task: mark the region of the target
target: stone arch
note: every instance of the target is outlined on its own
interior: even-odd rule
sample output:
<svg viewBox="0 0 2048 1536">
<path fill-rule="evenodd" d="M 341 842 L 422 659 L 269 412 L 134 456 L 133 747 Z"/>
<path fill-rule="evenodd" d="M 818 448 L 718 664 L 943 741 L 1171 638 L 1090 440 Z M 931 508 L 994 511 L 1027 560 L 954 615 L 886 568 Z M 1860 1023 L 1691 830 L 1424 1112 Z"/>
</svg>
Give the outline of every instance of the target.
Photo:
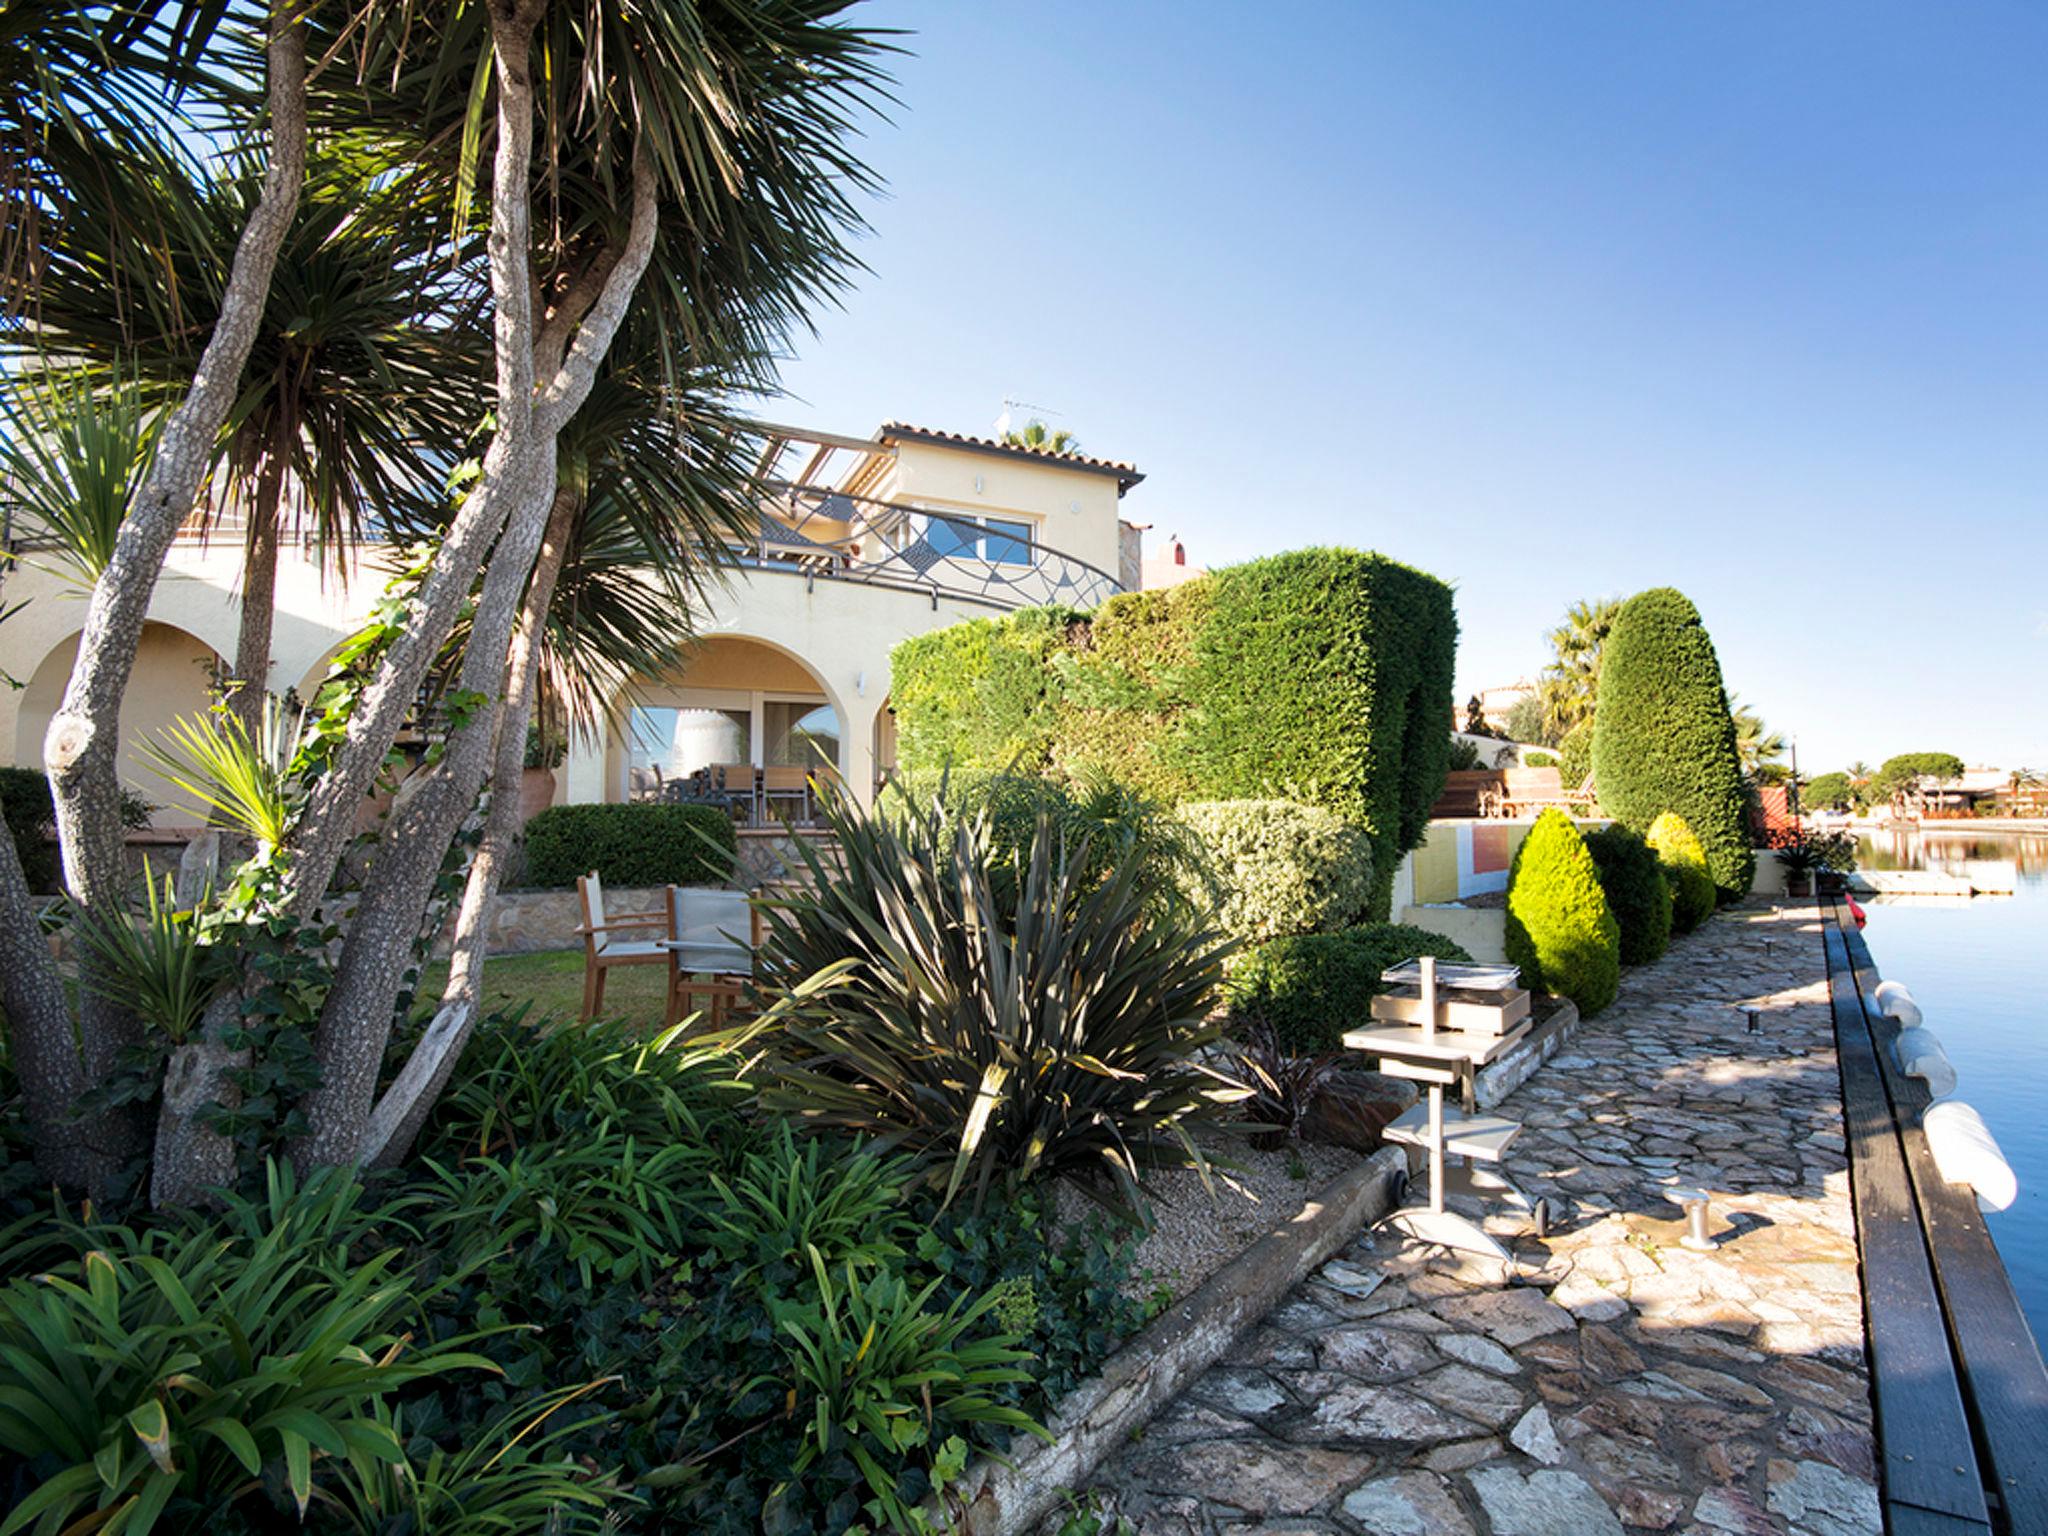
<svg viewBox="0 0 2048 1536">
<path fill-rule="evenodd" d="M 180 626 L 153 620 L 144 625 L 133 672 L 121 707 L 119 771 L 123 783 L 156 806 L 150 822 L 157 827 L 198 825 L 204 818 L 198 809 L 184 803 L 187 797 L 159 775 L 141 752 L 142 743 L 176 719 L 205 712 L 211 702 L 209 669 L 224 665 L 220 653 L 203 639 Z M 31 674 L 19 699 L 13 760 L 24 766 L 42 768 L 44 739 L 75 665 L 80 631 L 74 631 L 53 645 Z"/>
</svg>

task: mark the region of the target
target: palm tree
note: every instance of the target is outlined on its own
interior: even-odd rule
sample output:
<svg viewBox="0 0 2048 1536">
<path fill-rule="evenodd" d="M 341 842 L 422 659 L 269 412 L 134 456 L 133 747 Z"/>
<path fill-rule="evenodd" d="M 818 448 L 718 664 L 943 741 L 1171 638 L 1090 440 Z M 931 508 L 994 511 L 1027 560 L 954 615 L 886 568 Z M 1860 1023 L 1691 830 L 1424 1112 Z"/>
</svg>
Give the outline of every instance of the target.
<svg viewBox="0 0 2048 1536">
<path fill-rule="evenodd" d="M 1744 772 L 1753 780 L 1775 779 L 1784 773 L 1782 758 L 1787 746 L 1783 734 L 1767 729 L 1759 715 L 1731 694 L 1728 699 L 1728 707 L 1735 729 L 1737 751 Z"/>
<path fill-rule="evenodd" d="M 446 505 L 443 483 L 466 434 L 480 423 L 485 354 L 478 326 L 479 294 L 462 262 L 439 259 L 441 229 L 403 172 L 366 188 L 367 150 L 332 139 L 316 151 L 217 452 L 212 492 L 199 507 L 204 524 L 239 525 L 246 552 L 239 632 L 230 685 L 246 730 L 259 729 L 267 690 L 279 540 L 295 530 L 345 579 L 352 547 L 365 536 Z M 70 230 L 41 277 L 34 341 L 40 356 L 62 359 L 53 372 L 89 382 L 124 376 L 161 401 L 189 380 L 213 321 L 260 166 L 239 155 L 194 179 L 169 155 L 143 153 L 74 201 Z"/>
<path fill-rule="evenodd" d="M 1081 445 L 1077 436 L 1066 428 L 1052 429 L 1041 419 L 1031 419 L 1020 429 L 1009 429 L 1004 432 L 1002 440 L 1006 445 L 1042 452 L 1058 454 L 1073 454 L 1079 452 Z"/>
<path fill-rule="evenodd" d="M 1546 734 L 1552 743 L 1560 741 L 1572 728 L 1591 719 L 1596 707 L 1602 648 L 1622 604 L 1619 598 L 1575 601 L 1568 609 L 1563 622 L 1547 635 L 1555 657 L 1539 679 L 1538 697 L 1542 704 Z"/>
<path fill-rule="evenodd" d="M 2032 792 L 2048 782 L 2048 775 L 2025 767 L 2017 767 L 2009 772 L 2011 815 L 2018 816 L 2022 814 L 2020 807 L 2022 794 L 2026 793 L 2031 803 Z"/>
</svg>

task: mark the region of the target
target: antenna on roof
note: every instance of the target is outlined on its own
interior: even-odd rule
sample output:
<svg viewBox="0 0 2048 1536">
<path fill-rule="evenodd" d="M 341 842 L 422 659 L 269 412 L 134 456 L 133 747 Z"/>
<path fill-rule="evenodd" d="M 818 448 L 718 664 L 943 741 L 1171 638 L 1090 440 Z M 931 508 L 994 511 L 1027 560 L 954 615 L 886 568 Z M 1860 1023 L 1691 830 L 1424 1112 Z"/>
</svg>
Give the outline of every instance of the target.
<svg viewBox="0 0 2048 1536">
<path fill-rule="evenodd" d="M 1017 425 L 1012 413 L 1020 410 L 1030 413 L 1032 418 L 1059 417 L 1064 413 L 1007 395 L 1002 401 L 1003 411 L 993 425 L 993 434 L 1000 439 Z"/>
</svg>

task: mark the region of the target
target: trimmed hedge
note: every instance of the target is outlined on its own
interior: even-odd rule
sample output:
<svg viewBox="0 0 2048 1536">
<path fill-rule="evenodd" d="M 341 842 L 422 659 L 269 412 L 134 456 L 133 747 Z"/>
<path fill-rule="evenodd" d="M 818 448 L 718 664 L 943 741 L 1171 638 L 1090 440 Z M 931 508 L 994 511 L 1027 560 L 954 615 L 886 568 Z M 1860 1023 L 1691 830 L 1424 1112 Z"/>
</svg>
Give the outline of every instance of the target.
<svg viewBox="0 0 2048 1536">
<path fill-rule="evenodd" d="M 1506 957 L 1521 968 L 1526 983 L 1572 999 L 1584 1016 L 1592 1017 L 1614 1000 L 1618 987 L 1620 964 L 1620 927 L 1607 902 L 1594 859 L 1573 820 L 1556 808 L 1543 811 L 1515 853 L 1509 875 L 1505 940 Z"/>
<path fill-rule="evenodd" d="M 1245 952 L 1233 966 L 1226 990 L 1234 1023 L 1262 1020 L 1271 1025 L 1282 1049 L 1294 1055 L 1311 1055 L 1340 1049 L 1342 1032 L 1368 1023 L 1371 999 L 1383 989 L 1379 979 L 1383 970 L 1425 954 L 1445 961 L 1471 961 L 1470 954 L 1445 936 L 1404 924 L 1373 923 L 1331 933 L 1285 936 Z"/>
<path fill-rule="evenodd" d="M 1581 788 L 1591 772 L 1593 725 L 1590 720 L 1582 720 L 1566 733 L 1559 746 L 1557 762 L 1563 787 L 1569 789 Z"/>
<path fill-rule="evenodd" d="M 527 884 L 538 888 L 572 887 L 578 877 L 595 869 L 606 884 L 619 887 L 662 885 L 719 885 L 731 878 L 737 858 L 737 838 L 729 814 L 710 806 L 636 803 L 562 805 L 542 810 L 525 827 Z"/>
<path fill-rule="evenodd" d="M 1316 548 L 1247 563 L 1167 590 L 1119 595 L 1089 616 L 1062 609 L 1027 610 L 1000 620 L 975 620 L 906 640 L 893 651 L 892 698 L 903 769 L 930 776 L 947 767 L 1042 772 L 1075 780 L 1102 772 L 1166 802 L 1285 798 L 1320 806 L 1363 828 L 1372 843 L 1375 912 L 1385 913 L 1399 859 L 1420 842 L 1447 771 L 1456 628 L 1452 590 L 1440 580 L 1378 555 Z"/>
<path fill-rule="evenodd" d="M 1683 817 L 1699 840 L 1721 900 L 1733 901 L 1749 893 L 1756 865 L 1747 812 L 1747 789 L 1716 651 L 1694 605 L 1675 589 L 1658 587 L 1624 602 L 1604 643 L 1592 747 L 1592 773 L 1601 808 L 1625 824 L 1644 831 L 1658 815 L 1671 810 Z"/>
<path fill-rule="evenodd" d="M 1685 820 L 1674 812 L 1665 812 L 1652 823 L 1646 841 L 1661 862 L 1673 899 L 1672 931 L 1677 934 L 1690 933 L 1709 917 L 1716 906 L 1716 891 L 1701 844 Z"/>
<path fill-rule="evenodd" d="M 1594 860 L 1602 890 L 1620 927 L 1620 959 L 1625 966 L 1653 962 L 1666 951 L 1672 927 L 1673 895 L 1657 855 L 1639 834 L 1616 823 L 1585 836 L 1585 843 Z"/>
<path fill-rule="evenodd" d="M 1234 939 L 1255 944 L 1288 934 L 1332 931 L 1357 922 L 1371 903 L 1374 888 L 1371 844 L 1362 831 L 1325 809 L 1286 801 L 1248 800 L 1188 803 L 1174 813 L 1207 854 L 1206 882 L 1183 874 L 1181 887 L 1198 905 L 1211 910 L 1219 928 Z"/>
</svg>

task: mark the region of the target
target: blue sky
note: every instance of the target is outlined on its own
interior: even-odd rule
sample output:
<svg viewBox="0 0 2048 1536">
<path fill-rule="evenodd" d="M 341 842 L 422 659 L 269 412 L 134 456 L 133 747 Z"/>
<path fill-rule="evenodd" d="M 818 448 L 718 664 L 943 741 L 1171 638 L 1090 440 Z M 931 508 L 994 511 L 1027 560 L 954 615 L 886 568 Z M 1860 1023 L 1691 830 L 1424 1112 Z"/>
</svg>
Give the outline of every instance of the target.
<svg viewBox="0 0 2048 1536">
<path fill-rule="evenodd" d="M 1318 542 L 1376 549 L 1454 581 L 1460 594 L 1460 694 L 1540 667 L 1544 633 L 1571 599 L 1676 584 L 1703 609 L 1730 685 L 1796 741 L 1809 772 L 1922 748 L 2048 769 L 2048 7 L 2013 4 L 1033 4 L 873 2 L 867 20 L 910 29 L 893 123 L 872 132 L 867 157 L 890 185 L 860 252 L 871 271 L 795 350 L 775 414 L 807 425 L 866 432 L 888 417 L 987 432 L 1008 395 L 1047 407 L 1092 450 L 1146 470 L 1125 511 L 1213 565 Z"/>
</svg>

